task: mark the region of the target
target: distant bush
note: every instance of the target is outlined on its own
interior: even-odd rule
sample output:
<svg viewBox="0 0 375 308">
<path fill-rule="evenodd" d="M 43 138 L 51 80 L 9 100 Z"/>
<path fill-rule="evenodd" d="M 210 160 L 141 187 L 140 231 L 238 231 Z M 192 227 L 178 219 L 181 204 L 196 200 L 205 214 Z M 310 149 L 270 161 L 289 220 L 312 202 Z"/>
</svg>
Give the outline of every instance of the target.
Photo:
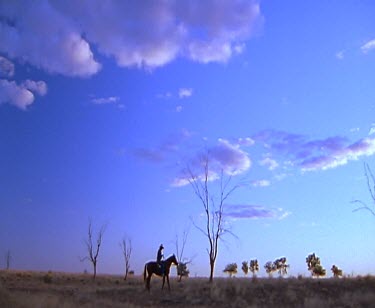
<svg viewBox="0 0 375 308">
<path fill-rule="evenodd" d="M 333 265 L 331 269 L 332 272 L 335 278 L 342 277 L 343 275 L 342 270 L 337 267 L 336 265 Z"/>
<path fill-rule="evenodd" d="M 241 268 L 245 275 L 247 275 L 249 271 L 249 266 L 247 261 L 243 261 L 242 264 L 242 268 Z"/>
<path fill-rule="evenodd" d="M 53 272 L 49 271 L 43 276 L 43 282 L 48 284 L 52 283 L 52 273 Z"/>
<path fill-rule="evenodd" d="M 249 268 L 253 275 L 254 278 L 256 274 L 256 272 L 260 271 L 259 270 L 259 266 L 258 261 L 257 259 L 252 259 L 254 260 L 250 260 L 250 268 Z"/>
<path fill-rule="evenodd" d="M 227 273 L 231 277 L 235 274 L 237 273 L 237 264 L 235 263 L 230 263 L 232 264 L 228 264 L 223 271 L 223 272 Z"/>
<path fill-rule="evenodd" d="M 320 263 L 320 258 L 315 255 L 315 253 L 314 253 L 312 254 L 311 254 L 306 257 L 306 261 L 308 268 L 312 275 L 317 277 L 324 276 L 326 275 L 326 271 L 322 266 Z"/>
</svg>

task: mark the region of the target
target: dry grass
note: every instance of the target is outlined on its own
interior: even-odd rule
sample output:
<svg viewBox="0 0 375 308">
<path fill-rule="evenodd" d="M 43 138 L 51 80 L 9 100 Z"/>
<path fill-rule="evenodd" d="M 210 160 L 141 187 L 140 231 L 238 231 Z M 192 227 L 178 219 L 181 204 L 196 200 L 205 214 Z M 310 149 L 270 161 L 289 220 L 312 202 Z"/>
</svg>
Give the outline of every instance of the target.
<svg viewBox="0 0 375 308">
<path fill-rule="evenodd" d="M 143 281 L 140 277 L 132 277 L 125 281 L 119 276 L 98 276 L 94 282 L 89 275 L 43 272 L 0 271 L 0 307 L 52 307 L 159 307 L 163 306 L 194 307 L 317 307 L 375 307 L 375 277 L 368 276 L 360 278 L 326 279 L 293 278 L 283 279 L 218 278 L 212 284 L 208 284 L 207 279 L 195 278 L 184 280 L 180 283 L 175 279 L 171 279 L 171 292 L 161 290 L 161 279 L 153 278 L 151 282 L 151 293 L 145 291 Z"/>
</svg>

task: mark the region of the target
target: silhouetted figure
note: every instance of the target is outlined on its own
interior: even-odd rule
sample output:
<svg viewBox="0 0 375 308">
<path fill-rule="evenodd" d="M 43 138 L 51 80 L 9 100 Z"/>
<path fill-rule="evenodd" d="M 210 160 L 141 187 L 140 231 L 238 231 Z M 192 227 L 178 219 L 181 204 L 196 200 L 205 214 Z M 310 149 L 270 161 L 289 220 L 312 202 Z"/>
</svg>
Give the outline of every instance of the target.
<svg viewBox="0 0 375 308">
<path fill-rule="evenodd" d="M 157 257 L 156 261 L 159 266 L 161 270 L 161 273 L 165 272 L 164 271 L 164 261 L 163 263 L 164 256 L 163 252 L 164 248 L 162 244 L 161 244 L 159 248 L 157 253 Z"/>
<path fill-rule="evenodd" d="M 150 281 L 153 274 L 155 274 L 162 277 L 163 279 L 162 289 L 164 288 L 165 278 L 167 279 L 168 287 L 169 291 L 170 289 L 169 278 L 170 268 L 172 264 L 178 266 L 178 262 L 176 257 L 173 255 L 169 257 L 164 261 L 163 262 L 162 260 L 164 269 L 163 274 L 160 270 L 160 266 L 157 262 L 153 261 L 146 263 L 144 269 L 144 280 L 146 284 L 146 288 L 149 292 L 150 288 Z"/>
</svg>

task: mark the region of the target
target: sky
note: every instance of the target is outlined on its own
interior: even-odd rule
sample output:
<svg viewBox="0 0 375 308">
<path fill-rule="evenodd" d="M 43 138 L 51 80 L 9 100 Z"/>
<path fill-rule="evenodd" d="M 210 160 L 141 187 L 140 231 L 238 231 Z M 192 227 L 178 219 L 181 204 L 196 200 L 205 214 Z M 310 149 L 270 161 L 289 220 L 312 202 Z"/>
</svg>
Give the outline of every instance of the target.
<svg viewBox="0 0 375 308">
<path fill-rule="evenodd" d="M 193 261 L 189 266 L 191 276 L 209 276 L 208 240 L 196 227 L 204 226 L 204 209 L 183 172 L 189 166 L 199 178 L 202 173 L 199 162 L 202 153 L 208 153 L 210 172 L 209 189 L 216 201 L 221 171 L 235 189 L 224 204 L 225 223 L 235 236 L 227 234 L 220 243 L 215 275 L 220 277 L 227 263 L 258 259 L 261 276 L 266 276 L 263 264 L 285 255 L 290 265 L 290 275 L 309 275 L 305 261 L 306 255 L 315 252 L 331 277 L 330 268 L 334 263 L 348 275 L 375 274 L 375 217 L 367 210 L 352 212 L 360 205 L 353 200 L 359 200 L 374 208 L 364 170 L 365 162 L 375 173 L 375 4 L 372 0 L 288 1 L 184 1 L 53 1 L 0 1 L 0 267 L 5 267 L 5 253 L 11 251 L 11 268 L 76 272 L 92 271 L 90 263 L 80 261 L 86 254 L 84 241 L 87 237 L 88 223 L 91 218 L 95 235 L 102 225 L 106 226 L 98 261 L 98 273 L 123 274 L 124 261 L 119 243 L 124 237 L 132 240 L 131 269 L 141 275 L 145 261 L 155 259 L 158 246 L 163 243 L 165 256 L 176 252 L 176 236 L 181 241 L 184 230 L 189 230 L 183 258 Z"/>
</svg>

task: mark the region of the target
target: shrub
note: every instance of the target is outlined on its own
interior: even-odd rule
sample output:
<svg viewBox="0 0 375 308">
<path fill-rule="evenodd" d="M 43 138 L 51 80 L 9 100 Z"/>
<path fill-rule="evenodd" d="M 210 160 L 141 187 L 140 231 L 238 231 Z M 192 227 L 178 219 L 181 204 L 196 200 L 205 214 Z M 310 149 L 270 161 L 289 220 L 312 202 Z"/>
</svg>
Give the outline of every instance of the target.
<svg viewBox="0 0 375 308">
<path fill-rule="evenodd" d="M 48 284 L 52 283 L 52 273 L 51 271 L 47 271 L 49 272 L 47 273 L 43 276 L 43 282 Z"/>
</svg>

